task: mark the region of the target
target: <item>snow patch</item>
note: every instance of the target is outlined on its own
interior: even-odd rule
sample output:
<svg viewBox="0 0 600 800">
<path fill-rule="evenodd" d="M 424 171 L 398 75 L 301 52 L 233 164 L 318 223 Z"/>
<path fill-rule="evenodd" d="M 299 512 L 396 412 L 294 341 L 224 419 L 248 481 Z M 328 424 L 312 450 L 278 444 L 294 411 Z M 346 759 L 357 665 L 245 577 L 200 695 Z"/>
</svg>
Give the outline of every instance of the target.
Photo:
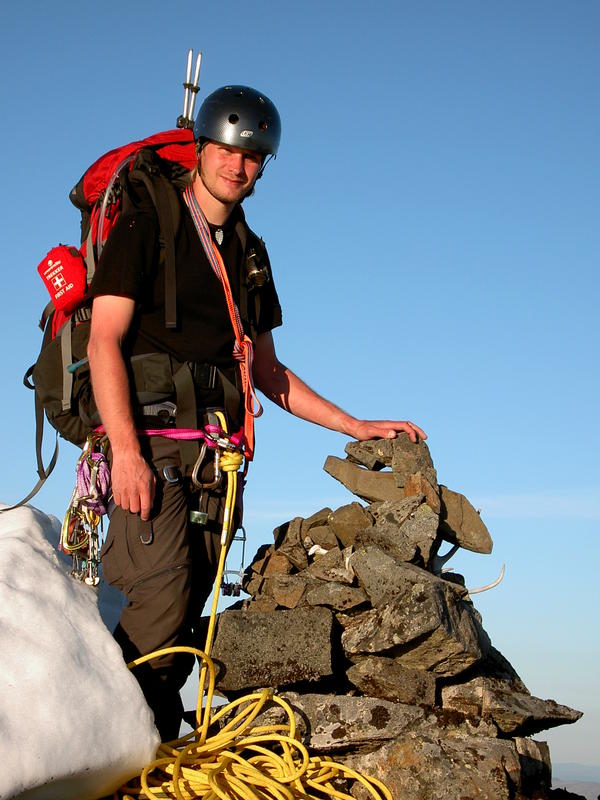
<svg viewBox="0 0 600 800">
<path fill-rule="evenodd" d="M 0 772 L 0 797 L 33 800 L 52 798 L 87 800 L 107 795 L 135 775 L 154 758 L 160 740 L 151 713 L 135 679 L 124 664 L 121 651 L 99 615 L 96 591 L 72 579 L 49 542 L 57 542 L 60 522 L 29 506 L 0 514 L 0 673 L 3 682 L 0 703 L 0 734 L 2 738 L 3 768 Z M 105 606 L 110 618 L 117 618 L 121 599 L 107 593 Z"/>
</svg>

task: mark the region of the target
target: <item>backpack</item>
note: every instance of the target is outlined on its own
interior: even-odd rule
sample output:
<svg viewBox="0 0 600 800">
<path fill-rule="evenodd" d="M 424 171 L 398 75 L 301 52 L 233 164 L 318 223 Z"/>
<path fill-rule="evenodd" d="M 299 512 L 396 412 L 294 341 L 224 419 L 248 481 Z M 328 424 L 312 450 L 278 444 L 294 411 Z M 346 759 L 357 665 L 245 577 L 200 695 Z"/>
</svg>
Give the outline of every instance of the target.
<svg viewBox="0 0 600 800">
<path fill-rule="evenodd" d="M 56 462 L 58 441 L 48 467 L 43 465 L 42 450 L 44 415 L 60 436 L 81 447 L 90 433 L 100 422 L 93 399 L 87 355 L 91 316 L 91 304 L 86 295 L 104 244 L 119 215 L 135 207 L 140 188 L 146 191 L 156 208 L 159 227 L 159 257 L 165 265 L 165 327 L 175 327 L 177 323 L 175 258 L 175 239 L 180 221 L 181 209 L 178 194 L 190 180 L 192 170 L 197 164 L 192 130 L 180 127 L 109 151 L 91 165 L 69 194 L 70 200 L 81 211 L 81 246 L 77 248 L 60 245 L 50 250 L 37 268 L 50 293 L 51 300 L 44 310 L 40 323 L 43 334 L 42 346 L 36 362 L 28 369 L 23 380 L 26 387 L 35 391 L 36 443 L 37 470 L 40 480 L 25 502 L 31 498 L 51 472 Z M 128 365 L 131 381 L 138 404 L 157 403 L 173 395 L 177 383 L 174 375 L 184 367 L 165 353 L 154 353 L 147 356 L 133 357 Z M 249 276 L 257 271 L 269 277 L 268 258 L 264 244 L 243 221 L 235 225 L 246 256 L 246 270 Z M 248 319 L 249 293 L 247 289 L 240 293 L 240 312 Z M 259 315 L 259 292 L 254 292 L 255 318 Z"/>
<path fill-rule="evenodd" d="M 35 391 L 36 443 L 37 471 L 40 479 L 33 491 L 37 491 L 53 469 L 57 459 L 58 439 L 48 467 L 43 465 L 42 450 L 44 414 L 61 437 L 81 447 L 93 426 L 93 404 L 87 355 L 92 305 L 85 295 L 104 244 L 120 213 L 134 205 L 135 189 L 143 185 L 156 207 L 160 229 L 160 257 L 165 260 L 166 304 L 165 325 L 176 326 L 174 243 L 180 212 L 176 189 L 185 186 L 196 163 L 193 133 L 186 127 L 160 133 L 107 152 L 91 165 L 71 191 L 70 200 L 81 211 L 81 244 L 79 249 L 62 245 L 51 249 L 37 269 L 50 292 L 51 300 L 44 310 L 39 325 L 43 332 L 42 346 L 36 362 L 26 371 L 23 381 L 26 387 Z"/>
</svg>

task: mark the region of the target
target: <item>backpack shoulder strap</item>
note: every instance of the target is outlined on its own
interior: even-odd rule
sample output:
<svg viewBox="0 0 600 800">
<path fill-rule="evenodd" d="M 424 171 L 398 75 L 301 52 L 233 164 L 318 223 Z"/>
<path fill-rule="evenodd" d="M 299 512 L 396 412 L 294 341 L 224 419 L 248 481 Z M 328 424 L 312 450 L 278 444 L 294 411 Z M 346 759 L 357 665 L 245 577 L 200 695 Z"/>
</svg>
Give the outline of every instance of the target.
<svg viewBox="0 0 600 800">
<path fill-rule="evenodd" d="M 261 293 L 256 288 L 254 276 L 258 271 L 263 277 L 263 282 L 270 279 L 270 266 L 267 252 L 264 242 L 247 224 L 244 217 L 235 224 L 235 229 L 242 246 L 244 257 L 244 263 L 241 277 L 240 296 L 240 313 L 243 319 L 249 320 L 251 328 L 251 337 L 254 342 L 257 335 L 256 326 L 260 318 Z M 249 306 L 253 304 L 253 315 L 249 313 Z"/>
<path fill-rule="evenodd" d="M 174 329 L 177 325 L 175 237 L 181 222 L 181 203 L 176 187 L 186 182 L 188 173 L 184 170 L 178 170 L 171 164 L 161 159 L 152 150 L 140 150 L 127 180 L 132 184 L 141 184 L 145 187 L 156 210 L 159 224 L 159 239 L 160 255 L 165 267 L 165 327 Z"/>
<path fill-rule="evenodd" d="M 34 402 L 35 410 L 35 425 L 36 431 L 35 438 L 38 481 L 23 499 L 12 505 L 0 510 L 0 514 L 24 506 L 38 493 L 53 470 L 57 462 L 59 452 L 58 431 L 55 434 L 55 444 L 53 453 L 47 466 L 43 465 L 42 446 L 43 440 L 44 418 L 45 417 L 44 408 L 37 393 L 36 393 Z M 32 365 L 27 371 L 23 379 L 23 383 L 27 388 L 31 389 L 35 388 L 30 381 L 35 365 Z"/>
</svg>

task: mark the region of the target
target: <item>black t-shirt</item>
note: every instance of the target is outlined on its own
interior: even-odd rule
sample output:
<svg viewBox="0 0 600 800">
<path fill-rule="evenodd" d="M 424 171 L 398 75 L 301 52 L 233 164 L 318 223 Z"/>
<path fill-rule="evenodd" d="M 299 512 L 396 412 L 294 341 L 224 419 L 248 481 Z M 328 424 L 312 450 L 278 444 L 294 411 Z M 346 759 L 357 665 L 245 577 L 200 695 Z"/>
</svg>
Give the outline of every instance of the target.
<svg viewBox="0 0 600 800">
<path fill-rule="evenodd" d="M 224 368 L 232 365 L 234 336 L 222 285 L 210 266 L 188 209 L 181 199 L 181 220 L 175 242 L 176 265 L 177 328 L 171 329 L 165 327 L 165 285 L 164 266 L 159 258 L 158 218 L 149 201 L 134 212 L 121 215 L 110 234 L 102 252 L 90 289 L 90 296 L 113 295 L 129 297 L 136 301 L 136 312 L 123 348 L 126 356 L 165 351 L 179 361 L 193 361 L 212 364 Z M 282 324 L 280 303 L 271 277 L 262 287 L 247 286 L 247 302 L 242 305 L 242 320 L 246 333 L 250 334 L 250 323 L 259 335 Z M 242 282 L 247 285 L 242 244 L 235 228 L 236 222 L 244 216 L 237 207 L 222 228 L 223 238 L 219 248 L 225 264 L 234 298 L 239 308 Z M 218 226 L 210 226 L 214 238 Z M 255 302 L 255 293 L 259 293 L 259 302 Z"/>
</svg>

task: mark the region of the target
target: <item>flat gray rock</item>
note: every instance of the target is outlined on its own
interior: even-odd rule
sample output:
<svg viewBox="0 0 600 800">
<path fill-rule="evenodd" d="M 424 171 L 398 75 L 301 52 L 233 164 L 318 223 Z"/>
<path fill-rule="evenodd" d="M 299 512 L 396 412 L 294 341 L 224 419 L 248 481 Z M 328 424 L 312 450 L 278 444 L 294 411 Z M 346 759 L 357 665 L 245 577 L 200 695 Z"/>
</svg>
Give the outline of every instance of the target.
<svg viewBox="0 0 600 800">
<path fill-rule="evenodd" d="M 440 516 L 440 535 L 447 541 L 458 544 L 465 549 L 479 553 L 488 554 L 492 552 L 493 544 L 491 536 L 477 511 L 464 495 L 453 491 L 440 484 L 441 511 Z"/>
<path fill-rule="evenodd" d="M 541 731 L 560 725 L 573 723 L 581 717 L 582 713 L 568 707 L 557 704 L 554 700 L 543 700 L 515 690 L 506 682 L 495 678 L 479 677 L 462 684 L 443 687 L 442 698 L 443 707 L 469 715 L 492 720 L 503 734 L 514 736 L 530 736 Z"/>
<path fill-rule="evenodd" d="M 401 564 L 394 558 L 380 548 L 372 545 L 356 548 L 349 559 L 349 563 L 360 584 L 365 590 L 374 608 L 391 601 L 392 596 L 399 595 L 410 590 L 413 585 L 424 580 L 434 582 L 439 579 L 429 573 L 411 564 Z"/>
<path fill-rule="evenodd" d="M 355 441 L 348 442 L 344 450 L 350 460 L 365 467 L 370 470 L 378 471 L 386 467 L 391 467 L 393 454 L 393 441 L 388 439 L 375 439 L 377 440 Z"/>
<path fill-rule="evenodd" d="M 332 456 L 328 456 L 324 465 L 324 470 L 341 483 L 351 492 L 367 502 L 402 499 L 404 495 L 402 488 L 398 487 L 395 476 L 390 472 L 373 472 L 349 461 Z"/>
<path fill-rule="evenodd" d="M 489 643 L 469 605 L 458 598 L 450 585 L 432 576 L 433 581 L 428 578 L 411 585 L 407 581 L 384 605 L 357 615 L 347 623 L 342 636 L 342 644 L 346 653 L 351 657 L 360 654 L 384 654 L 395 657 L 407 668 L 426 670 L 434 672 L 438 675 L 451 676 L 459 674 L 481 659 Z"/>
<path fill-rule="evenodd" d="M 338 611 L 345 611 L 367 603 L 368 599 L 366 592 L 360 587 L 353 587 L 343 583 L 333 582 L 329 581 L 321 584 L 311 586 L 306 592 L 303 598 L 303 603 L 313 606 L 321 605 L 326 606 Z"/>
<path fill-rule="evenodd" d="M 392 501 L 385 501 L 374 503 L 369 506 L 369 511 L 377 524 L 384 522 L 400 527 L 414 512 L 421 504 L 424 498 L 423 494 L 407 497 Z"/>
<path fill-rule="evenodd" d="M 368 656 L 359 660 L 346 671 L 346 675 L 352 684 L 364 695 L 416 706 L 433 706 L 435 702 L 436 679 L 432 673 L 420 670 L 406 669 L 399 661 L 392 658 L 376 656 Z"/>
<path fill-rule="evenodd" d="M 242 690 L 291 684 L 302 681 L 313 681 L 332 675 L 332 660 L 331 649 L 333 618 L 332 611 L 323 607 L 304 607 L 286 611 L 275 611 L 268 613 L 226 610 L 219 615 L 216 635 L 211 655 L 216 664 L 218 676 L 216 687 L 223 691 Z"/>
<path fill-rule="evenodd" d="M 520 753 L 515 742 L 469 734 L 459 729 L 442 733 L 430 716 L 409 731 L 384 744 L 374 752 L 349 754 L 335 756 L 347 765 L 366 774 L 375 776 L 387 786 L 394 800 L 485 800 L 513 800 L 517 798 L 547 797 L 551 781 L 549 757 L 542 742 L 537 749 L 532 745 L 528 753 Z M 373 800 L 371 796 L 356 784 L 351 793 L 359 800 Z M 528 764 L 525 770 L 522 765 L 525 760 Z"/>
<path fill-rule="evenodd" d="M 391 468 L 399 486 L 403 486 L 408 477 L 420 471 L 433 486 L 437 486 L 437 478 L 428 446 L 424 441 L 412 442 L 407 434 L 402 432 L 392 441 L 393 449 Z"/>
<path fill-rule="evenodd" d="M 407 730 L 425 716 L 422 709 L 407 705 L 374 698 L 342 695 L 310 694 L 302 694 L 287 692 L 282 695 L 297 713 L 300 729 L 303 734 L 303 739 L 310 749 L 320 754 L 331 753 L 366 744 L 380 743 L 390 740 Z"/>
</svg>

